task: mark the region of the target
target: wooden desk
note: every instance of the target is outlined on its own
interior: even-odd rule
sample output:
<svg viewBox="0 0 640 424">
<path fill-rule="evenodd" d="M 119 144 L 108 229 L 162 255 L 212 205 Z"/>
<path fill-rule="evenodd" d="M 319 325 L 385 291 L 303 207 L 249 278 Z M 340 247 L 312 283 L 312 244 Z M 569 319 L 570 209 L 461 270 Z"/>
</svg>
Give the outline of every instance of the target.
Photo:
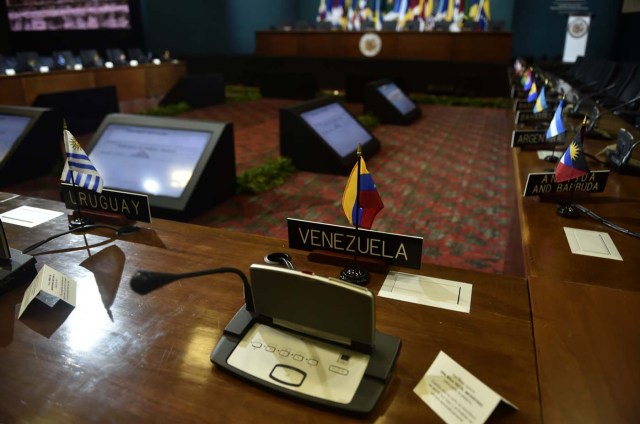
<svg viewBox="0 0 640 424">
<path fill-rule="evenodd" d="M 375 58 L 401 60 L 423 60 L 453 62 L 498 63 L 508 64 L 511 59 L 511 32 L 462 32 L 458 33 L 444 32 L 384 32 L 377 32 L 381 41 L 381 51 Z M 325 31 L 257 31 L 255 35 L 256 39 L 256 55 L 284 57 L 292 56 L 298 57 L 363 58 L 359 46 L 360 39 L 367 32 Z"/>
<path fill-rule="evenodd" d="M 0 76 L 0 104 L 21 105 L 31 105 L 39 94 L 91 88 L 100 86 L 113 85 L 117 88 L 119 101 L 161 96 L 167 92 L 179 79 L 186 75 L 186 65 L 182 61 L 177 63 L 145 64 L 134 67 L 96 68 L 86 68 L 80 71 L 64 70 L 53 71 L 46 73 L 26 73 L 13 76 Z"/>
<path fill-rule="evenodd" d="M 341 271 L 335 267 L 308 262 L 306 252 L 288 250 L 287 241 L 156 219 L 136 234 L 116 238 L 104 230 L 60 237 L 33 251 L 39 267 L 46 263 L 78 281 L 78 306 L 66 316 L 37 308 L 18 321 L 17 312 L 25 286 L 0 296 L 0 421 L 25 421 L 42 419 L 69 422 L 103 421 L 126 422 L 156 421 L 179 422 L 282 422 L 310 420 L 317 422 L 360 422 L 364 421 L 321 410 L 265 392 L 216 369 L 208 359 L 227 322 L 243 304 L 242 285 L 235 275 L 218 275 L 177 282 L 143 297 L 132 292 L 127 281 L 137 269 L 177 272 L 231 265 L 247 272 L 249 267 L 273 251 L 289 251 L 297 268 L 335 276 Z M 440 422 L 439 418 L 412 391 L 441 349 L 483 381 L 520 408 L 518 412 L 503 405 L 492 415 L 492 422 L 541 422 L 527 286 L 523 279 L 428 266 L 419 273 L 474 283 L 470 315 L 376 297 L 377 326 L 381 331 L 401 337 L 403 345 L 390 385 L 378 407 L 364 422 Z M 22 249 L 50 235 L 66 229 L 65 215 L 32 229 L 4 224 L 11 247 Z M 59 203 L 23 197 L 12 198 L 0 193 L 0 213 L 24 205 L 64 211 Z M 384 277 L 375 273 L 369 288 L 377 294 Z"/>
<path fill-rule="evenodd" d="M 536 152 L 513 150 L 526 273 L 528 278 L 544 421 L 553 423 L 622 422 L 635 422 L 640 416 L 637 394 L 640 389 L 640 331 L 636 324 L 640 301 L 640 240 L 613 230 L 589 218 L 582 216 L 574 220 L 556 215 L 557 198 L 521 197 L 528 173 L 553 169 L 554 165 L 537 159 Z M 603 217 L 634 232 L 640 232 L 640 177 L 624 175 L 611 171 L 604 193 L 575 196 L 573 200 Z M 624 260 L 619 261 L 572 254 L 562 227 L 570 227 L 609 233 Z M 595 154 L 607 145 L 616 142 L 587 139 L 584 143 L 586 152 Z M 614 135 L 623 123 L 615 117 L 607 117 L 600 126 Z M 588 159 L 591 169 L 605 168 Z"/>
</svg>

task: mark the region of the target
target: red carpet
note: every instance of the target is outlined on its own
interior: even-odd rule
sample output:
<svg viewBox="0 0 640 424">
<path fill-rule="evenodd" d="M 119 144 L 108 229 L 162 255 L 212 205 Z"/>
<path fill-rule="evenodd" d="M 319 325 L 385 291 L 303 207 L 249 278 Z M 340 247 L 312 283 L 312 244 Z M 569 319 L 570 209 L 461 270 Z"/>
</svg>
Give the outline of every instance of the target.
<svg viewBox="0 0 640 424">
<path fill-rule="evenodd" d="M 381 142 L 381 152 L 366 162 L 386 206 L 374 221 L 373 230 L 419 236 L 424 237 L 423 262 L 498 273 L 504 272 L 509 226 L 515 212 L 511 207 L 514 194 L 510 166 L 511 160 L 509 143 L 512 127 L 512 112 L 508 110 L 451 107 L 445 106 L 423 106 L 423 116 L 409 127 L 380 125 L 373 133 Z M 287 180 L 285 184 L 269 192 L 252 196 L 237 196 L 195 218 L 192 222 L 208 226 L 221 227 L 287 239 L 286 217 L 344 225 L 349 225 L 340 204 L 347 177 L 298 172 Z M 278 108 L 295 103 L 283 100 L 264 99 L 259 101 L 195 111 L 185 115 L 196 118 L 233 121 L 235 128 L 236 159 L 239 173 L 279 154 Z"/>
<path fill-rule="evenodd" d="M 497 273 L 505 273 L 505 259 L 509 257 L 510 222 L 518 214 L 513 208 L 514 191 L 509 142 L 513 119 L 511 110 L 436 106 L 422 106 L 424 115 L 410 126 L 381 125 L 373 132 L 381 142 L 381 151 L 367 162 L 385 206 L 373 223 L 373 230 L 424 237 L 423 262 Z M 287 239 L 286 217 L 344 225 L 349 224 L 342 211 L 341 198 L 348 177 L 297 172 L 281 186 L 264 194 L 235 196 L 194 219 L 194 223 Z M 298 103 L 290 100 L 263 99 L 255 101 L 223 105 L 191 111 L 180 116 L 187 118 L 234 122 L 237 174 L 279 156 L 279 108 Z M 37 197 L 58 199 L 58 176 L 49 176 L 2 188 L 0 190 Z M 360 106 L 349 105 L 352 112 L 359 113 Z"/>
</svg>

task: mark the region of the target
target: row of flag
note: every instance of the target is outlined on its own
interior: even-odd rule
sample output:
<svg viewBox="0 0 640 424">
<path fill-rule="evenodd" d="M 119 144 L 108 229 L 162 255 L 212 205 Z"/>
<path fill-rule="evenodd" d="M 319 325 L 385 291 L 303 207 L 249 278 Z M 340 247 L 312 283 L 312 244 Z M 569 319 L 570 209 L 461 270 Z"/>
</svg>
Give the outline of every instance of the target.
<svg viewBox="0 0 640 424">
<path fill-rule="evenodd" d="M 583 145 L 586 123 L 584 121 L 564 153 L 560 158 L 555 170 L 555 178 L 557 182 L 562 182 L 577 178 L 588 173 L 590 170 L 586 162 Z M 533 113 L 538 113 L 548 109 L 545 92 L 546 84 L 543 84 L 539 94 L 538 93 L 534 74 L 532 69 L 526 67 L 520 59 L 516 59 L 514 63 L 514 71 L 516 75 L 520 77 L 523 90 L 528 91 L 527 100 L 530 103 L 535 102 L 533 108 Z M 546 132 L 546 139 L 550 140 L 563 134 L 566 132 L 563 121 L 562 114 L 565 102 L 563 97 L 558 104 L 552 119 Z"/>
<path fill-rule="evenodd" d="M 399 31 L 403 30 L 408 22 L 414 22 L 420 31 L 432 30 L 437 22 L 446 22 L 452 24 L 450 30 L 458 30 L 464 20 L 477 22 L 481 30 L 486 31 L 490 20 L 490 0 L 467 0 L 468 5 L 465 9 L 465 0 L 320 0 L 316 22 L 329 22 L 335 27 L 351 31 L 361 30 L 366 22 L 371 23 L 376 30 L 381 30 L 384 22 L 395 22 L 395 28 Z"/>
</svg>

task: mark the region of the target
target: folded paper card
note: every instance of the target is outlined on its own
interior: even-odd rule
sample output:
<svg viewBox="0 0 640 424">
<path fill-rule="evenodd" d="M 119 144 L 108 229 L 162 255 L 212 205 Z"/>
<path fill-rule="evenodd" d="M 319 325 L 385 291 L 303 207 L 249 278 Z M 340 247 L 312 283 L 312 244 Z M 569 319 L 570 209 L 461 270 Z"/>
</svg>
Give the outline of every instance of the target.
<svg viewBox="0 0 640 424">
<path fill-rule="evenodd" d="M 415 387 L 414 392 L 439 416 L 448 424 L 457 423 L 479 424 L 485 422 L 498 405 L 502 401 L 514 408 L 518 409 L 515 405 L 508 401 L 470 373 L 441 350 L 438 355 L 423 377 Z"/>
<path fill-rule="evenodd" d="M 61 300 L 75 308 L 76 302 L 76 282 L 58 271 L 45 264 L 27 289 L 24 294 L 18 317 L 20 318 L 30 303 L 36 298 L 50 307 L 54 306 Z"/>
</svg>

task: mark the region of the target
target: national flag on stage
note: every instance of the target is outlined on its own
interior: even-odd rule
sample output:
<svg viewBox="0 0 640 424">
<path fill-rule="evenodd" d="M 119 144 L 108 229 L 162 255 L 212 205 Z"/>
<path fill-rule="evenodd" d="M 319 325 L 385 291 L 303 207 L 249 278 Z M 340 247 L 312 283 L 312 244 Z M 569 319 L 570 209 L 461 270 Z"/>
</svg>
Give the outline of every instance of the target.
<svg viewBox="0 0 640 424">
<path fill-rule="evenodd" d="M 543 111 L 547 109 L 548 107 L 546 100 L 545 91 L 545 86 L 543 86 L 536 100 L 533 110 L 534 113 L 538 113 Z"/>
<path fill-rule="evenodd" d="M 550 139 L 561 134 L 565 132 L 565 129 L 563 125 L 562 113 L 564 105 L 564 99 L 561 99 L 559 102 L 546 134 L 546 139 Z"/>
<path fill-rule="evenodd" d="M 65 182 L 93 191 L 101 193 L 103 186 L 103 180 L 85 152 L 71 133 L 66 128 L 63 130 L 64 144 L 67 159 L 63 170 L 60 179 Z"/>
<path fill-rule="evenodd" d="M 369 0 L 367 8 L 368 8 L 367 15 L 372 20 L 374 24 L 375 30 L 380 31 L 382 28 L 382 11 L 381 4 L 383 0 Z"/>
<path fill-rule="evenodd" d="M 586 174 L 590 171 L 586 161 L 583 149 L 583 143 L 585 128 L 584 122 L 580 129 L 557 164 L 555 171 L 555 178 L 557 182 L 562 182 L 576 178 Z"/>
<path fill-rule="evenodd" d="M 344 0 L 329 0 L 329 5 L 327 8 L 327 12 L 328 20 L 331 21 L 334 26 L 338 26 L 344 29 L 346 28 L 346 21 L 344 18 Z"/>
<path fill-rule="evenodd" d="M 523 71 L 523 65 L 520 59 L 521 58 L 516 58 L 515 62 L 514 63 L 514 71 L 516 75 L 521 75 L 521 74 Z"/>
<path fill-rule="evenodd" d="M 472 0 L 469 9 L 469 15 L 474 21 L 479 22 L 480 26 L 483 31 L 487 30 L 490 19 L 490 0 Z"/>
<path fill-rule="evenodd" d="M 316 19 L 317 22 L 323 22 L 327 20 L 327 11 L 326 0 L 320 0 L 318 11 Z"/>
<path fill-rule="evenodd" d="M 357 228 L 361 227 L 369 230 L 377 213 L 385 207 L 378 192 L 372 177 L 367 168 L 364 160 L 359 153 L 357 162 L 352 170 L 343 194 L 342 203 L 343 209 L 350 224 Z"/>
<path fill-rule="evenodd" d="M 535 82 L 533 82 L 529 91 L 527 99 L 527 102 L 530 103 L 535 101 L 538 95 L 537 90 L 537 88 Z"/>
<path fill-rule="evenodd" d="M 523 89 L 526 91 L 530 90 L 532 85 L 534 81 L 533 75 L 531 69 L 526 69 L 525 74 L 523 81 Z"/>
</svg>

